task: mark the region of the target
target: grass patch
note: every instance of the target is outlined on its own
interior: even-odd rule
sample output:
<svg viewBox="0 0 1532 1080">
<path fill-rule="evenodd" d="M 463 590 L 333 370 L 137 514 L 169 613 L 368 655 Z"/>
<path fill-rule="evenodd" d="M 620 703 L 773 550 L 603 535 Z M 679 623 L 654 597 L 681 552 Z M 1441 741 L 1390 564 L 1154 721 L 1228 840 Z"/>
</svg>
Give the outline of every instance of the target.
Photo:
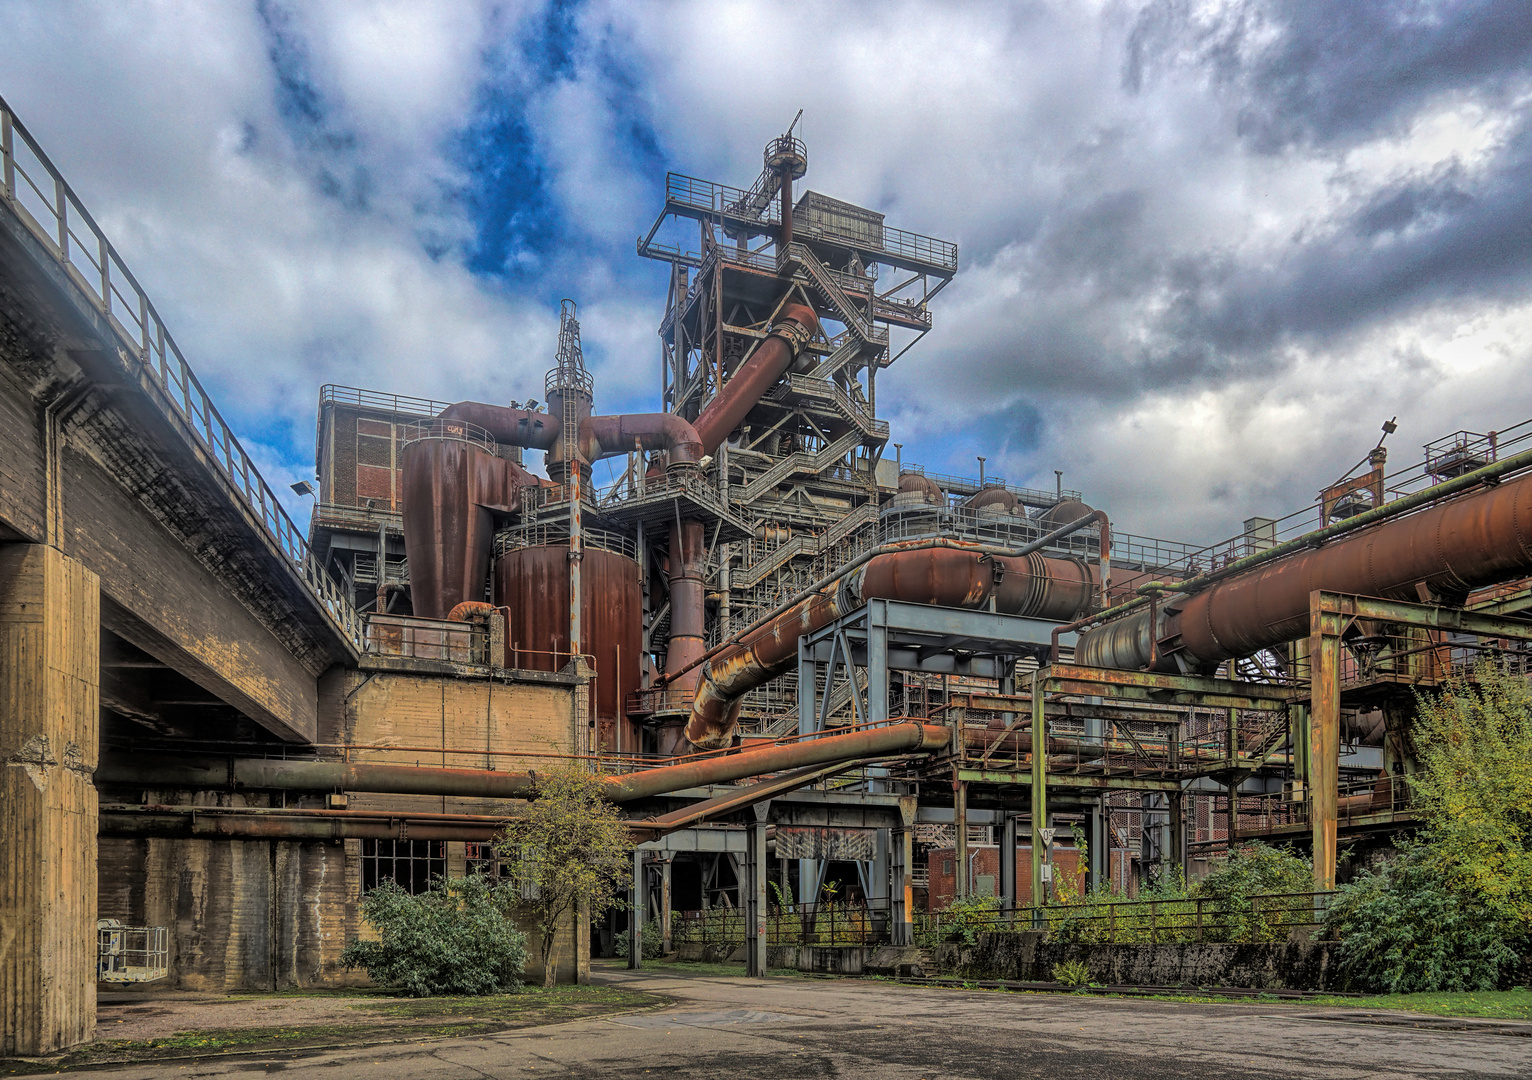
<svg viewBox="0 0 1532 1080">
<path fill-rule="evenodd" d="M 551 988 L 529 987 L 513 995 L 408 999 L 389 998 L 387 990 L 300 992 L 290 995 L 247 995 L 252 998 L 291 996 L 323 996 L 362 999 L 349 1006 L 359 1013 L 356 1022 L 190 1030 L 151 1040 L 103 1039 L 60 1056 L 41 1060 L 0 1059 L 0 1074 L 20 1076 L 97 1065 L 265 1051 L 287 1052 L 393 1041 L 411 1041 L 480 1035 L 670 1004 L 667 997 L 632 990 L 591 986 L 559 986 Z"/>
<path fill-rule="evenodd" d="M 1532 989 L 1523 988 L 1507 991 L 1420 993 L 1340 998 L 1317 998 L 1301 1004 L 1308 1005 L 1320 1004 L 1374 1010 L 1401 1010 L 1440 1016 L 1516 1020 L 1532 1020 Z"/>
</svg>

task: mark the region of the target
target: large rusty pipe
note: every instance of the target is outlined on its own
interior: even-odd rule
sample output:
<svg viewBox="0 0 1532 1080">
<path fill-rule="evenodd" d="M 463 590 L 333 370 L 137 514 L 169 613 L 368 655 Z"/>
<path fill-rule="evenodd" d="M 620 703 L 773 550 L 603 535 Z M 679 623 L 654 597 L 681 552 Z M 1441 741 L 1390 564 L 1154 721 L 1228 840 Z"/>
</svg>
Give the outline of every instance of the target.
<svg viewBox="0 0 1532 1080">
<path fill-rule="evenodd" d="M 453 768 L 274 759 L 113 755 L 102 760 L 95 773 L 97 786 L 129 786 L 152 790 L 178 788 L 361 792 L 477 798 L 524 799 L 536 796 L 536 774 Z M 753 776 L 807 766 L 904 753 L 930 752 L 945 747 L 950 736 L 946 727 L 904 722 L 707 758 L 607 778 L 607 797 L 617 804 L 692 787 L 727 783 Z"/>
<path fill-rule="evenodd" d="M 438 415 L 442 420 L 453 419 L 462 420 L 486 430 L 499 443 L 546 451 L 552 449 L 560 434 L 561 418 L 555 415 L 478 402 L 464 401 L 449 406 Z"/>
<path fill-rule="evenodd" d="M 772 326 L 768 337 L 757 346 L 749 360 L 739 368 L 701 413 L 694 425 L 705 453 L 711 453 L 737 428 L 749 412 L 786 372 L 802 348 L 819 328 L 817 317 L 810 308 L 799 304 L 786 304 L 777 322 Z"/>
<path fill-rule="evenodd" d="M 1208 671 L 1224 661 L 1302 637 L 1309 632 L 1309 595 L 1317 590 L 1417 601 L 1422 589 L 1442 597 L 1464 597 L 1470 590 L 1523 576 L 1532 568 L 1532 473 L 1349 534 L 1334 541 L 1225 578 L 1194 594 L 1165 596 L 1151 612 L 1142 610 L 1082 634 L 1076 648 L 1077 661 L 1087 665 L 1131 669 L 1152 666 L 1159 671 Z"/>
<path fill-rule="evenodd" d="M 704 547 L 704 526 L 700 520 L 686 520 L 671 532 L 668 574 L 671 609 L 670 633 L 666 651 L 666 671 L 674 680 L 674 685 L 684 690 L 693 689 L 700 675 L 696 663 L 705 652 L 705 633 L 704 618 L 705 584 L 703 577 Z"/>
<path fill-rule="evenodd" d="M 724 746 L 733 738 L 744 694 L 783 674 L 796 660 L 797 639 L 824 627 L 870 599 L 889 599 L 959 608 L 981 608 L 998 589 L 1004 594 L 1007 613 L 1043 618 L 1072 619 L 1091 605 L 1097 580 L 1084 560 L 1033 557 L 1040 548 L 1099 520 L 1106 531 L 1105 515 L 1096 510 L 1012 552 L 996 553 L 986 548 L 942 539 L 904 542 L 885 546 L 857 559 L 810 593 L 804 594 L 707 655 L 685 733 L 686 740 L 705 749 Z"/>
<path fill-rule="evenodd" d="M 582 433 L 582 452 L 588 461 L 629 452 L 637 448 L 651 452 L 661 451 L 667 453 L 669 466 L 699 463 L 704 454 L 701 441 L 695 428 L 683 418 L 667 413 L 590 416 Z"/>
<path fill-rule="evenodd" d="M 913 722 L 902 722 L 787 743 L 627 774 L 609 779 L 609 798 L 620 803 L 655 796 L 687 788 L 726 783 L 754 776 L 810 766 L 906 753 L 928 753 L 946 748 L 950 739 L 950 728 Z"/>
</svg>

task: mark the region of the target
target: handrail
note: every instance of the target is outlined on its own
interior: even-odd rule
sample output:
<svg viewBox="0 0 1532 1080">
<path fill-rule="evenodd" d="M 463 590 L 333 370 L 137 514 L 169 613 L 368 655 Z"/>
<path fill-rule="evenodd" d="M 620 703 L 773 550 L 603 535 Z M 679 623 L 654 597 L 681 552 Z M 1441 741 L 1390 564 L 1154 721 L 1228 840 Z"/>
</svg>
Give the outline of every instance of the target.
<svg viewBox="0 0 1532 1080">
<path fill-rule="evenodd" d="M 306 541 L 214 405 L 144 291 L 81 201 L 4 99 L 0 102 L 0 197 L 108 323 L 124 348 L 138 359 L 141 372 L 159 393 L 148 395 L 172 421 L 184 424 L 207 458 L 238 491 L 270 539 L 290 562 L 290 567 L 352 647 L 362 650 L 360 627 L 353 605 L 311 560 Z M 33 177 L 16 158 L 17 137 L 47 177 Z M 51 228 L 33 213 L 29 202 L 51 219 Z M 27 187 L 17 190 L 18 177 Z"/>
</svg>

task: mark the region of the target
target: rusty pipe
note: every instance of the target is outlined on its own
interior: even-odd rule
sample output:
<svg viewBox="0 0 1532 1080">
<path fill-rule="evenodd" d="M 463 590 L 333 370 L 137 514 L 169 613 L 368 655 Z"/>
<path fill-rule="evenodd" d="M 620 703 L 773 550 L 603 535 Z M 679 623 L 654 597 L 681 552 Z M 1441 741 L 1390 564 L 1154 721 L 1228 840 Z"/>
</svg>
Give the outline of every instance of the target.
<svg viewBox="0 0 1532 1080">
<path fill-rule="evenodd" d="M 420 839 L 490 841 L 504 828 L 505 816 L 345 810 L 201 807 L 153 805 L 110 804 L 101 806 L 97 827 L 100 836 L 219 839 L 329 840 L 350 839 Z"/>
<path fill-rule="evenodd" d="M 818 319 L 813 310 L 801 304 L 786 304 L 765 340 L 758 345 L 748 361 L 740 367 L 701 413 L 694 424 L 705 454 L 713 451 L 738 427 L 748 413 L 785 373 L 804 346 L 819 329 Z"/>
<path fill-rule="evenodd" d="M 700 674 L 692 674 L 705 650 L 704 604 L 705 600 L 705 584 L 703 576 L 704 548 L 704 524 L 699 520 L 685 520 L 672 531 L 668 570 L 671 610 L 670 634 L 666 650 L 666 674 L 683 690 L 693 689 Z"/>
<path fill-rule="evenodd" d="M 701 441 L 695 428 L 683 418 L 667 413 L 590 416 L 582 433 L 582 452 L 588 461 L 632 451 L 636 444 L 641 450 L 667 452 L 669 466 L 698 464 L 704 455 Z"/>
<path fill-rule="evenodd" d="M 472 769 L 249 758 L 114 755 L 100 762 L 94 775 L 97 786 L 130 786 L 154 790 L 162 788 L 338 791 L 526 800 L 537 795 L 536 772 L 509 773 Z M 931 752 L 946 747 L 950 735 L 947 727 L 903 722 L 691 761 L 606 778 L 608 798 L 617 804 L 693 787 L 727 783 L 753 776 L 813 765 L 903 753 Z"/>
<path fill-rule="evenodd" d="M 1161 598 L 1154 616 L 1141 610 L 1081 635 L 1075 654 L 1080 663 L 1094 666 L 1204 672 L 1227 660 L 1302 637 L 1309 632 L 1309 595 L 1316 590 L 1416 601 L 1422 588 L 1440 596 L 1461 597 L 1473 589 L 1523 576 L 1532 568 L 1532 477 L 1530 473 L 1349 534 L 1334 541 L 1226 577 L 1191 595 L 1171 593 Z"/>
<path fill-rule="evenodd" d="M 1041 548 L 1098 520 L 1106 531 L 1105 514 L 1095 511 L 1015 550 L 996 553 L 993 549 L 942 539 L 903 542 L 875 548 L 703 656 L 703 671 L 686 729 L 686 740 L 705 748 L 718 748 L 732 739 L 744 694 L 782 674 L 796 661 L 797 637 L 815 632 L 870 599 L 880 598 L 960 608 L 981 608 L 1000 587 L 1012 612 L 1046 618 L 1071 618 L 1090 605 L 1095 585 L 1088 564 L 1078 560 L 1041 558 L 1035 563 L 1028 560 Z"/>
<path fill-rule="evenodd" d="M 763 615 L 749 625 L 713 647 L 695 663 L 699 664 L 723 655 L 743 642 L 745 638 L 848 574 L 880 555 L 896 550 L 915 550 L 928 547 L 959 548 L 1002 558 L 1022 558 L 1090 524 L 1099 512 L 1094 511 L 1089 515 L 1078 519 L 1016 549 L 999 548 L 942 538 L 891 543 L 868 551 L 802 590 Z M 664 685 L 675 676 L 668 672 L 656 685 Z"/>
<path fill-rule="evenodd" d="M 454 419 L 466 421 L 487 431 L 499 443 L 546 451 L 552 449 L 560 434 L 561 418 L 551 414 L 477 402 L 463 401 L 449 406 L 437 415 L 441 419 Z"/>
<path fill-rule="evenodd" d="M 892 547 L 850 570 L 751 633 L 742 635 L 738 645 L 705 663 L 684 736 L 693 744 L 707 749 L 726 745 L 732 738 L 744 694 L 785 672 L 796 661 L 798 637 L 817 631 L 871 599 L 892 599 L 947 607 L 976 608 L 984 606 L 995 589 L 998 568 L 977 548 L 920 541 Z"/>
</svg>

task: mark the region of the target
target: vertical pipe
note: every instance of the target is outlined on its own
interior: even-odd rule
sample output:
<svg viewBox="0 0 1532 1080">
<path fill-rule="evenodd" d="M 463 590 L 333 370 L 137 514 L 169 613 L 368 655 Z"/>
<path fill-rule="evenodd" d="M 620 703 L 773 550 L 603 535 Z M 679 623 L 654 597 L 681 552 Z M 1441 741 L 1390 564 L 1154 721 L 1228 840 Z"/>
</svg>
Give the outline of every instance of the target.
<svg viewBox="0 0 1532 1080">
<path fill-rule="evenodd" d="M 746 976 L 751 977 L 765 977 L 767 968 L 767 845 L 766 832 L 770 801 L 753 806 L 755 820 L 748 826 L 747 839 L 745 896 L 746 904 Z"/>
<path fill-rule="evenodd" d="M 1339 676 L 1339 654 L 1342 617 L 1337 613 L 1321 610 L 1320 592 L 1311 593 L 1311 634 L 1309 647 L 1311 667 L 1310 740 L 1310 797 L 1314 883 L 1316 891 L 1335 888 L 1337 846 L 1337 803 L 1340 693 Z"/>
<path fill-rule="evenodd" d="M 781 225 L 781 253 L 785 255 L 793 240 L 792 227 L 792 172 L 793 166 L 790 161 L 782 167 L 780 191 Z"/>
<path fill-rule="evenodd" d="M 968 873 L 967 802 L 967 783 L 958 778 L 958 769 L 954 766 L 954 831 L 955 835 L 954 860 L 954 900 L 961 900 L 967 898 L 969 889 Z M 957 752 L 961 753 L 961 743 L 957 743 Z"/>
<path fill-rule="evenodd" d="M 1002 834 L 1000 840 L 999 872 L 1001 889 L 1001 909 L 1006 912 L 1014 912 L 1018 907 L 1018 874 L 1017 855 L 1018 843 L 1017 814 L 1005 810 L 1003 814 Z"/>
<path fill-rule="evenodd" d="M 1186 878 L 1185 856 L 1184 793 L 1180 789 L 1169 794 L 1170 844 L 1170 862 L 1177 872 L 1180 882 L 1184 882 Z M 1172 761 L 1178 760 L 1173 756 Z"/>
<path fill-rule="evenodd" d="M 668 955 L 673 951 L 672 928 L 672 906 L 673 900 L 672 883 L 673 855 L 666 857 L 661 863 L 661 904 L 660 915 L 662 923 L 662 953 Z"/>
<path fill-rule="evenodd" d="M 647 902 L 645 894 L 645 872 L 644 861 L 646 853 L 641 849 L 634 849 L 633 856 L 632 898 L 629 908 L 628 928 L 629 932 L 627 967 L 631 969 L 640 969 L 642 960 L 642 933 L 644 918 L 644 908 Z"/>
<path fill-rule="evenodd" d="M 1044 848 L 1041 831 L 1047 824 L 1046 777 L 1047 738 L 1043 683 L 1040 677 L 1045 669 L 1040 668 L 1032 674 L 1032 696 L 1031 841 L 1031 872 L 1032 908 L 1040 912 L 1044 898 L 1043 866 L 1044 862 Z"/>
</svg>

